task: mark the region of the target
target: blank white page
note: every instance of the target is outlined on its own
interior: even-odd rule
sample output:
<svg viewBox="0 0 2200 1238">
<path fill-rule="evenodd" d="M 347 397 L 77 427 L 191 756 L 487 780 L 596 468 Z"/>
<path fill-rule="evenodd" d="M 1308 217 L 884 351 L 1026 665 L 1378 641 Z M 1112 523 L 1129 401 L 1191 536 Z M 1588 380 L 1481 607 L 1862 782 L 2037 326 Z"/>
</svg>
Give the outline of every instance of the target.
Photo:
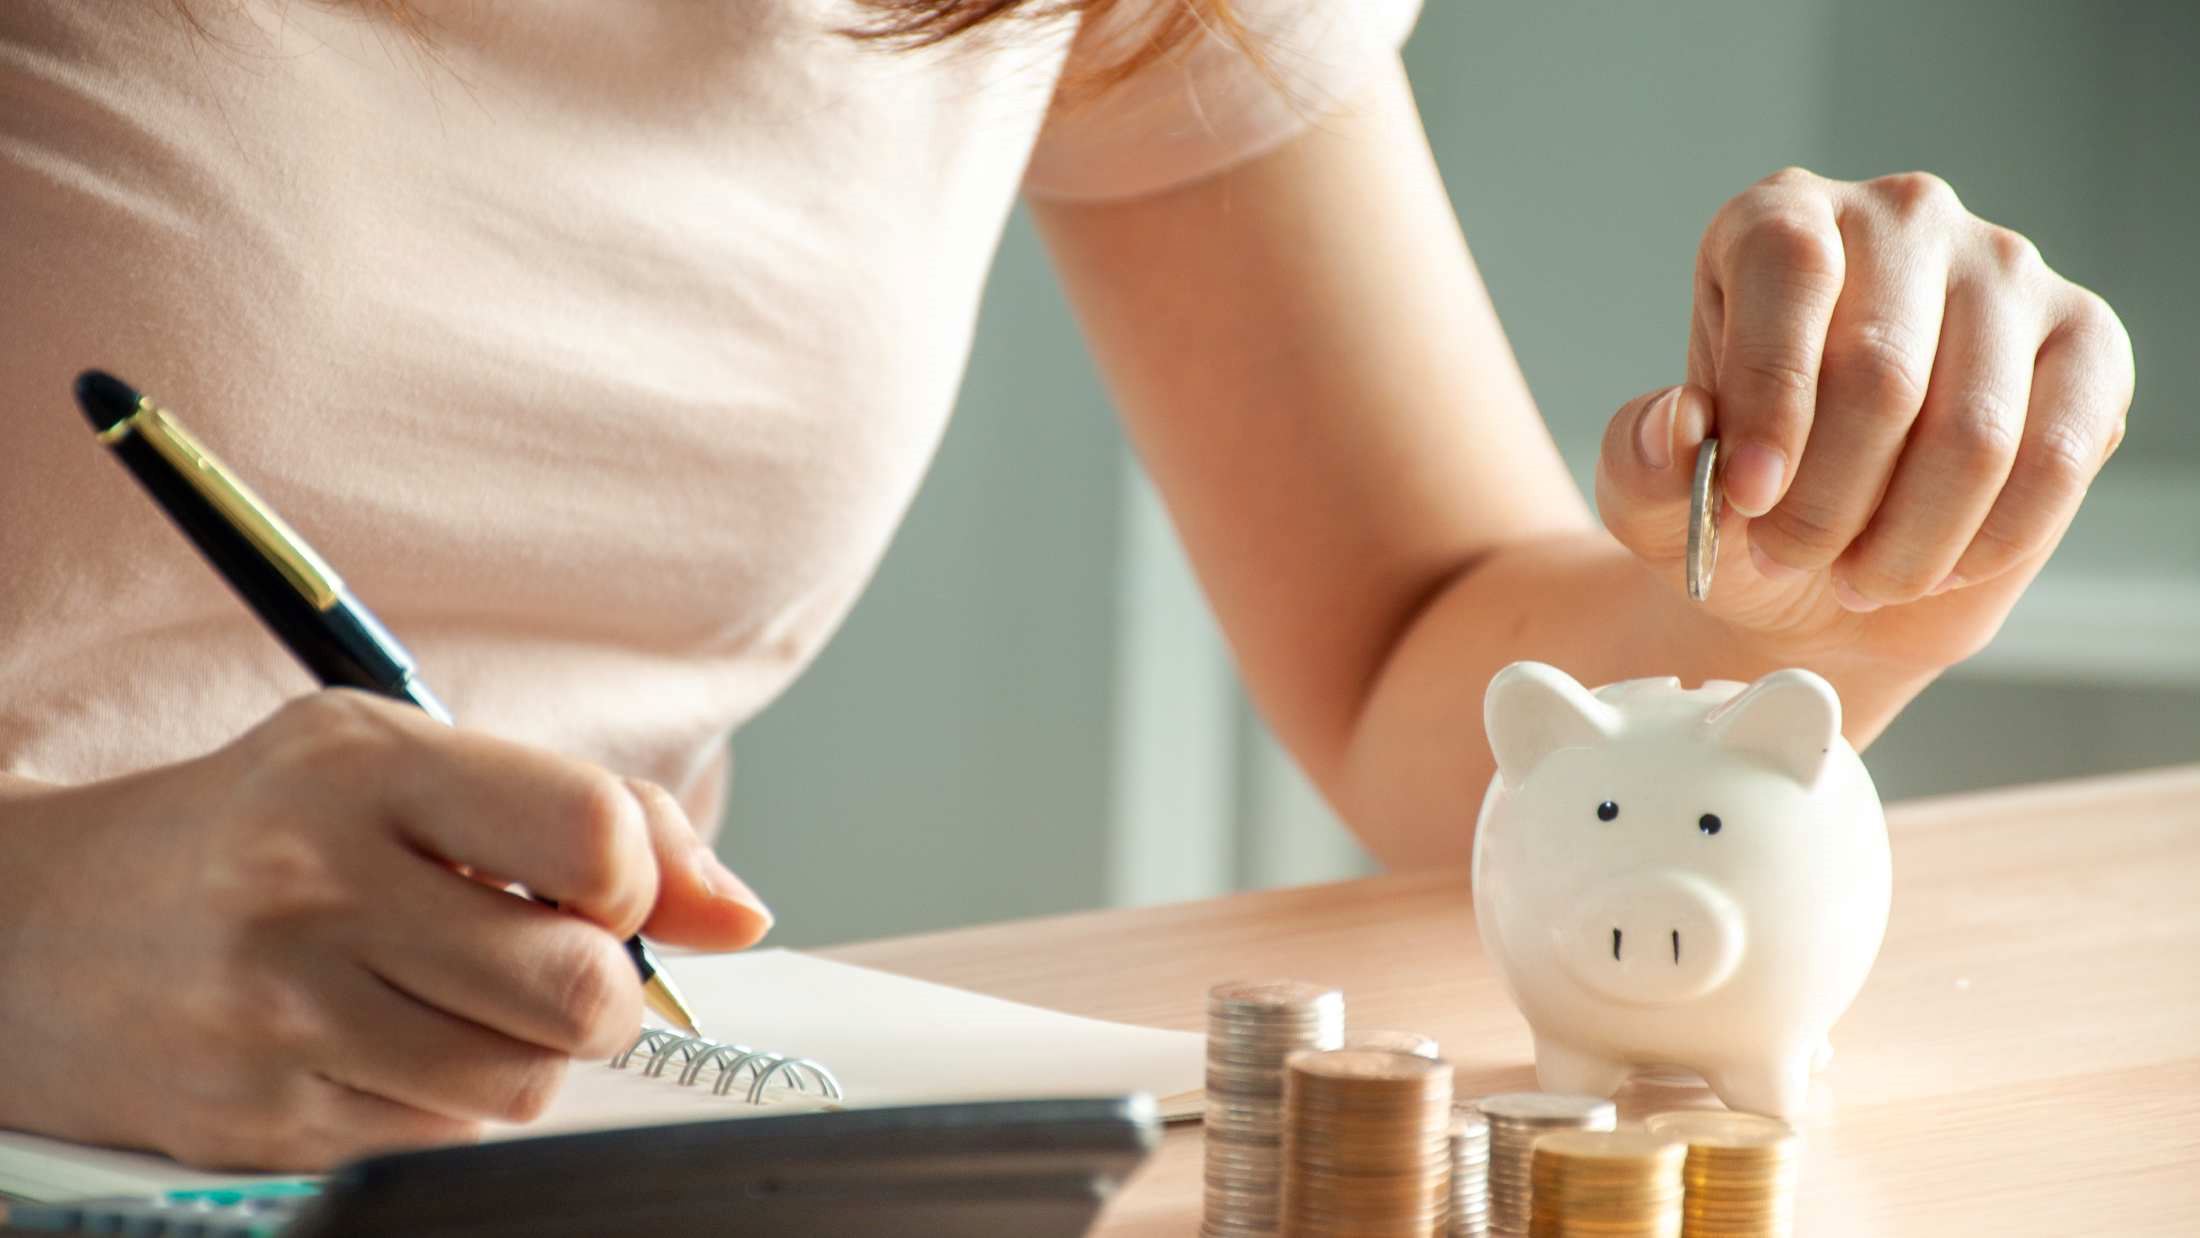
<svg viewBox="0 0 2200 1238">
<path fill-rule="evenodd" d="M 832 1070 L 845 1090 L 848 1108 L 972 1100 L 1150 1093 L 1163 1097 L 1199 1089 L 1203 1080 L 1204 1038 L 1194 1033 L 1158 1030 L 1083 1018 L 784 950 L 763 950 L 729 955 L 672 957 L 666 963 L 708 1037 L 763 1050 L 814 1059 Z M 709 1074 L 685 1088 L 676 1081 L 677 1065 L 658 1078 L 639 1078 L 639 1062 L 619 1072 L 602 1063 L 576 1062 L 564 1093 L 545 1117 L 513 1134 L 721 1117 L 754 1109 L 709 1093 Z M 782 1102 L 800 1105 L 804 1098 L 775 1089 Z"/>
</svg>

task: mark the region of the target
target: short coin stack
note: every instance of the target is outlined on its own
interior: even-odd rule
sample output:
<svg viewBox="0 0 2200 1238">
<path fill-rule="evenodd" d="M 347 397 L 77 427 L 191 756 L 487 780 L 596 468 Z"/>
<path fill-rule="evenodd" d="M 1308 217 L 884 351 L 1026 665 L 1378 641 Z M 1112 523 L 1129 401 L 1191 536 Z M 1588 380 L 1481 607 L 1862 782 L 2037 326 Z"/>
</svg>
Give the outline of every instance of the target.
<svg viewBox="0 0 2200 1238">
<path fill-rule="evenodd" d="M 1333 1049 L 1341 1043 L 1344 1023 L 1344 996 L 1334 988 L 1293 982 L 1219 984 L 1209 994 L 1209 1031 L 1207 1040 L 1203 1238 L 1235 1238 L 1276 1233 L 1281 1185 L 1285 1060 L 1291 1053 L 1308 1049 Z"/>
<path fill-rule="evenodd" d="M 1385 1050 L 1302 1051 L 1290 1057 L 1285 1086 L 1284 1172 L 1280 1232 L 1286 1238 L 1428 1238 L 1442 1231 L 1448 1206 L 1453 1067 L 1446 1061 Z"/>
<path fill-rule="evenodd" d="M 1485 1238 L 1488 1231 L 1489 1207 L 1488 1171 L 1489 1163 L 1489 1126 L 1487 1120 L 1478 1111 L 1455 1113 L 1449 1135 L 1451 1152 L 1451 1183 L 1447 1238 Z"/>
<path fill-rule="evenodd" d="M 1476 1105 L 1489 1124 L 1489 1165 L 1490 1229 L 1504 1235 L 1519 1235 L 1527 1232 L 1531 1214 L 1531 1155 L 1536 1139 L 1547 1132 L 1571 1129 L 1611 1131 L 1616 1123 L 1616 1109 L 1610 1101 L 1596 1097 L 1541 1093 L 1509 1093 L 1486 1097 Z"/>
<path fill-rule="evenodd" d="M 1683 1174 L 1686 1191 L 1681 1232 L 1685 1238 L 1788 1238 L 1793 1228 L 1793 1197 L 1801 1146 L 1796 1129 L 1776 1119 L 1731 1111 L 1693 1110 L 1656 1114 L 1645 1122 L 1649 1132 L 1686 1142 L 1688 1148 Z"/>
<path fill-rule="evenodd" d="M 1688 1146 L 1679 1139 L 1634 1131 L 1576 1131 L 1543 1134 L 1534 1144 L 1532 1168 L 1533 1190 L 1530 1238 L 1678 1238 L 1682 1230 L 1682 1167 Z"/>
</svg>

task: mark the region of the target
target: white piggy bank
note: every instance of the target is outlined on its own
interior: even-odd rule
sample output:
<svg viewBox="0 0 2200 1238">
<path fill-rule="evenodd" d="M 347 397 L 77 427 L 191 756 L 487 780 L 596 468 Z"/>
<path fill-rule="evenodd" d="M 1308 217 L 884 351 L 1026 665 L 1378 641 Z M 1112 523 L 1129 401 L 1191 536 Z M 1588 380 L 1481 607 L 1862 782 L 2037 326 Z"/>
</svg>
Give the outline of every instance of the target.
<svg viewBox="0 0 2200 1238">
<path fill-rule="evenodd" d="M 1841 734 L 1839 699 L 1823 678 L 1799 668 L 1777 671 L 1750 685 L 1715 680 L 1691 691 L 1672 678 L 1633 680 L 1590 691 L 1551 666 L 1523 661 L 1504 668 L 1491 682 L 1485 702 L 1486 729 L 1499 767 L 1482 805 L 1474 854 L 1473 888 L 1479 932 L 1534 1034 L 1539 1082 L 1548 1091 L 1611 1095 L 1638 1069 L 1678 1066 L 1698 1073 L 1729 1107 L 1789 1118 L 1800 1112 L 1829 1028 L 1859 992 L 1883 939 L 1891 891 L 1890 851 L 1882 810 L 1867 771 Z"/>
</svg>

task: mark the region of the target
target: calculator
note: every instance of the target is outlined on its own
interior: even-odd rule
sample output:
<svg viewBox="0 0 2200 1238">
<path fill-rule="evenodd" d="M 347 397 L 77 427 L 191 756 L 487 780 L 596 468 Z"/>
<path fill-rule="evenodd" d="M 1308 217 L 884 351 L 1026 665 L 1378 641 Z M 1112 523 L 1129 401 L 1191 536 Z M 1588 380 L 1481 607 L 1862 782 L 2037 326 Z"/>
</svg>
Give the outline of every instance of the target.
<svg viewBox="0 0 2200 1238">
<path fill-rule="evenodd" d="M 1009 1101 L 803 1113 L 551 1136 L 387 1155 L 350 1164 L 322 1181 L 275 1182 L 230 1190 L 177 1192 L 157 1197 L 7 1205 L 0 1234 L 137 1234 L 152 1238 L 488 1238 L 523 1235 L 562 1238 L 631 1233 L 656 1238 L 884 1233 L 915 1238 L 1011 1233 L 1026 1238 L 1073 1238 L 1088 1231 L 1104 1203 L 1159 1142 L 1161 1125 L 1151 1096 Z"/>
<path fill-rule="evenodd" d="M 0 1231 L 9 1234 L 95 1233 L 213 1238 L 262 1238 L 286 1234 L 305 1205 L 321 1196 L 321 1187 L 313 1181 L 294 1181 L 218 1190 L 178 1191 L 151 1197 L 119 1197 L 61 1203 L 0 1205 L 5 1222 Z"/>
</svg>

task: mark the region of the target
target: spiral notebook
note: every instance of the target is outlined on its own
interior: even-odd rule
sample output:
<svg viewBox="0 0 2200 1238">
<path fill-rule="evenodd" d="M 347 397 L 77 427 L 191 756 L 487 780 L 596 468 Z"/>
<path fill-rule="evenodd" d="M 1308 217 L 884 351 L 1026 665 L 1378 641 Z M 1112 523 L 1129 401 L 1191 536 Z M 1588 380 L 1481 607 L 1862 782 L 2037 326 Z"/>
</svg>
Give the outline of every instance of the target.
<svg viewBox="0 0 2200 1238">
<path fill-rule="evenodd" d="M 672 957 L 666 961 L 705 1029 L 719 1036 L 726 1049 L 664 1036 L 616 1068 L 606 1061 L 575 1061 L 559 1098 L 536 1123 L 495 1128 L 490 1139 L 794 1111 L 835 1104 L 852 1107 L 976 1100 L 1146 1092 L 1166 1098 L 1193 1093 L 1203 1082 L 1202 1036 L 1091 1020 L 781 949 L 732 955 Z M 201 1189 L 269 1180 L 252 1175 L 198 1173 L 163 1158 L 0 1131 L 0 1191 L 39 1201 Z M 835 1102 L 804 1060 L 829 1071 L 845 1096 Z M 744 1061 L 734 1043 L 758 1053 Z"/>
</svg>

